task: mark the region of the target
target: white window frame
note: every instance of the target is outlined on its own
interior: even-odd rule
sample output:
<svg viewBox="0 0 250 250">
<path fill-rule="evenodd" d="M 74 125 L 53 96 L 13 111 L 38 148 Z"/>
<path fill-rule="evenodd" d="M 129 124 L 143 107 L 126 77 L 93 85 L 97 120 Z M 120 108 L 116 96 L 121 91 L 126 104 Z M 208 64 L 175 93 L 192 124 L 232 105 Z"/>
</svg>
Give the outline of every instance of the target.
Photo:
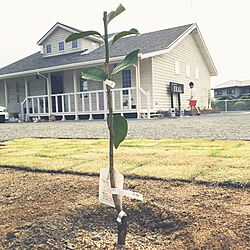
<svg viewBox="0 0 250 250">
<path fill-rule="evenodd" d="M 94 42 L 93 41 L 91 45 L 92 49 L 93 50 L 94 50 L 98 48 L 98 44 Z"/>
<path fill-rule="evenodd" d="M 199 77 L 199 68 L 197 66 L 195 69 L 195 77 L 198 81 Z"/>
<path fill-rule="evenodd" d="M 65 50 L 65 45 L 64 41 L 60 41 L 58 44 L 58 51 L 61 52 Z M 60 49 L 61 47 L 62 44 L 62 49 Z"/>
<path fill-rule="evenodd" d="M 190 65 L 188 64 L 186 64 L 186 76 L 189 77 L 190 77 Z"/>
<path fill-rule="evenodd" d="M 80 78 L 80 92 L 84 92 L 88 91 L 88 81 L 82 78 Z"/>
<path fill-rule="evenodd" d="M 52 48 L 51 44 L 47 44 L 46 47 L 46 53 L 48 54 L 52 53 Z"/>
<path fill-rule="evenodd" d="M 132 70 L 130 69 L 124 69 L 126 70 L 122 70 L 121 74 L 121 78 L 122 88 L 131 88 L 132 86 Z M 130 78 L 129 81 L 130 80 L 129 86 L 124 86 L 125 84 L 125 80 L 129 80 L 124 78 L 126 77 L 124 76 L 128 77 L 129 74 Z M 129 95 L 128 94 L 129 91 L 128 90 L 123 90 L 123 96 Z M 124 75 L 127 74 L 128 74 L 128 75 Z"/>
<path fill-rule="evenodd" d="M 179 75 L 180 73 L 180 62 L 177 60 L 175 60 L 175 74 Z"/>
<path fill-rule="evenodd" d="M 71 45 L 72 49 L 77 49 L 78 47 L 78 40 L 76 39 L 74 40 L 72 40 Z"/>
</svg>

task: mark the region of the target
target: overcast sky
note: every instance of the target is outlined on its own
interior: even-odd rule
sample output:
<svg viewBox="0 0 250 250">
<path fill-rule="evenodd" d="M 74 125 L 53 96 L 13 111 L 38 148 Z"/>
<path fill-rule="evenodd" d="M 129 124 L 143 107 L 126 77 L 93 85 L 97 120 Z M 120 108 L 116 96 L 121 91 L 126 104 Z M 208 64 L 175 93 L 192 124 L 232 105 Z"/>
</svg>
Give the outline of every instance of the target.
<svg viewBox="0 0 250 250">
<path fill-rule="evenodd" d="M 58 21 L 83 30 L 96 29 L 103 33 L 102 18 L 103 9 L 109 11 L 115 9 L 120 2 L 125 6 L 126 11 L 110 24 L 110 32 L 113 32 L 134 27 L 142 33 L 168 28 L 190 23 L 196 22 L 198 25 L 219 73 L 218 77 L 212 77 L 212 84 L 217 85 L 225 81 L 233 79 L 243 80 L 250 79 L 250 35 L 249 20 L 250 0 L 142 0 L 93 0 L 89 1 L 81 0 L 64 1 L 60 0 L 9 0 L 1 2 L 1 10 L 0 21 L 1 25 L 0 68 L 40 50 L 36 44 L 39 39 Z"/>
</svg>

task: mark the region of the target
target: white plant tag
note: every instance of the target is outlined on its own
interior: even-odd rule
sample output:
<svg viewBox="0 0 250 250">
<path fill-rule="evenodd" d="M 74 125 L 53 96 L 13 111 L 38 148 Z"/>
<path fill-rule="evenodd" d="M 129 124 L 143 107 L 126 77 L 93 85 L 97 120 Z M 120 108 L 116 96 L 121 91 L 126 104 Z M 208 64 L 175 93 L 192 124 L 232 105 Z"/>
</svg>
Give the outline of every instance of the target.
<svg viewBox="0 0 250 250">
<path fill-rule="evenodd" d="M 112 195 L 113 194 L 118 194 L 116 195 L 126 196 L 130 198 L 135 199 L 142 201 L 143 201 L 143 195 L 139 193 L 128 190 L 125 190 L 117 188 L 111 188 Z"/>
<path fill-rule="evenodd" d="M 115 206 L 112 195 L 111 188 L 110 178 L 109 169 L 107 168 L 102 168 L 100 171 L 99 190 L 99 201 L 104 204 L 108 205 L 112 207 L 116 207 Z M 123 175 L 119 173 L 115 173 L 115 179 L 116 185 L 119 189 L 123 190 L 123 187 L 124 179 Z"/>
<path fill-rule="evenodd" d="M 112 88 L 114 88 L 116 85 L 116 83 L 110 80 L 105 80 L 104 83 Z"/>
</svg>

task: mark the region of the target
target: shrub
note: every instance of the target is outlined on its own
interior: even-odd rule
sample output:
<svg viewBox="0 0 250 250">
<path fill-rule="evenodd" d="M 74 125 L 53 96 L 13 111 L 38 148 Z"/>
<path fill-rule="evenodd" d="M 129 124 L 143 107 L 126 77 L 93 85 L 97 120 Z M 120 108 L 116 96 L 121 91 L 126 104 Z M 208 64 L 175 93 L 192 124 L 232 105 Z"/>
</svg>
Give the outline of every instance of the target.
<svg viewBox="0 0 250 250">
<path fill-rule="evenodd" d="M 247 108 L 247 104 L 246 101 L 238 101 L 234 103 L 234 110 L 238 110 L 237 111 L 246 109 Z"/>
</svg>

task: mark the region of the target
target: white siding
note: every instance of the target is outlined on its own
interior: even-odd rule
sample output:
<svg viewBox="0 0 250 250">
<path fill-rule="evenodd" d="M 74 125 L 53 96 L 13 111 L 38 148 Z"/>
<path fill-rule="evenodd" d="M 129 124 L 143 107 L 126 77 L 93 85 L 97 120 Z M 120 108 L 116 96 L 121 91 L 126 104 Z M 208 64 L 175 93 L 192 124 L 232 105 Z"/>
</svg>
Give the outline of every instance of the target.
<svg viewBox="0 0 250 250">
<path fill-rule="evenodd" d="M 188 100 L 190 96 L 190 90 L 188 85 L 190 81 L 194 82 L 197 91 L 197 95 L 198 99 L 197 106 L 202 108 L 208 106 L 208 94 L 210 87 L 210 76 L 206 65 L 203 59 L 200 51 L 196 44 L 194 39 L 191 34 L 190 34 L 171 51 L 170 53 L 153 57 L 153 73 L 154 103 L 156 109 L 167 110 L 170 108 L 170 95 L 168 92 L 169 82 L 175 82 L 184 84 L 184 92 L 181 96 L 182 107 L 187 108 L 188 106 Z M 176 60 L 180 62 L 180 74 L 175 74 L 175 62 Z M 190 65 L 190 77 L 186 77 L 186 65 Z M 199 71 L 199 79 L 196 79 L 196 67 Z M 174 100 L 174 104 L 177 108 L 177 99 L 175 96 Z"/>
<path fill-rule="evenodd" d="M 153 79 L 152 70 L 152 58 L 147 58 L 149 59 L 144 59 L 140 61 L 140 66 L 141 84 L 141 88 L 147 92 L 149 91 L 150 93 L 150 105 L 152 109 L 153 107 L 153 94 L 152 77 Z M 141 95 L 142 109 L 146 109 L 147 107 L 147 99 L 142 93 Z"/>
<path fill-rule="evenodd" d="M 40 76 L 38 80 L 35 76 L 29 76 L 28 78 L 27 76 L 29 91 L 29 96 L 36 96 L 45 95 L 46 93 L 46 79 L 45 79 L 41 77 Z M 23 81 L 24 83 L 24 78 Z"/>
<path fill-rule="evenodd" d="M 4 81 L 0 81 L 0 106 L 5 106 L 5 94 L 4 85 Z"/>
<path fill-rule="evenodd" d="M 15 78 L 7 80 L 7 87 L 8 105 L 8 111 L 11 113 L 19 113 L 20 111 L 21 102 L 24 100 L 24 78 Z M 18 93 L 17 90 L 17 83 L 18 85 Z M 18 96 L 19 94 L 19 98 L 18 100 Z"/>
<path fill-rule="evenodd" d="M 85 49 L 92 50 L 92 41 L 88 39 L 79 39 L 78 42 L 78 47 L 76 48 L 72 48 L 72 44 L 71 42 L 67 43 L 64 44 L 64 51 L 59 51 L 59 42 L 65 42 L 65 39 L 71 34 L 73 34 L 71 32 L 66 30 L 59 27 L 43 42 L 44 50 L 43 48 L 44 56 L 44 57 L 49 56 L 78 51 L 84 50 Z M 46 46 L 49 44 L 51 44 L 51 46 L 52 52 L 47 54 L 47 50 Z"/>
</svg>

